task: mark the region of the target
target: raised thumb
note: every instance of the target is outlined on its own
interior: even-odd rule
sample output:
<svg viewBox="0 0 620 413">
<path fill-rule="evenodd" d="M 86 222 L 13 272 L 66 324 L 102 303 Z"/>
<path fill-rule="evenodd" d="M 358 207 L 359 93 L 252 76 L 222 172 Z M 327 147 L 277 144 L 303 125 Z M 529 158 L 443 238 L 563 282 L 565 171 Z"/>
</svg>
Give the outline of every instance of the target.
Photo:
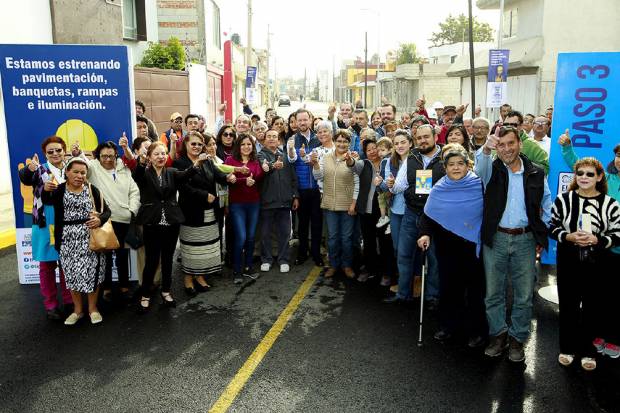
<svg viewBox="0 0 620 413">
<path fill-rule="evenodd" d="M 122 137 L 126 138 L 126 134 L 125 131 L 123 131 L 122 136 Z"/>
<path fill-rule="evenodd" d="M 567 128 L 565 131 L 565 135 L 568 137 L 570 137 L 569 133 L 569 129 Z"/>
<path fill-rule="evenodd" d="M 33 156 L 32 161 L 33 161 L 37 163 L 39 163 L 38 153 L 37 155 L 36 152 Z"/>
</svg>

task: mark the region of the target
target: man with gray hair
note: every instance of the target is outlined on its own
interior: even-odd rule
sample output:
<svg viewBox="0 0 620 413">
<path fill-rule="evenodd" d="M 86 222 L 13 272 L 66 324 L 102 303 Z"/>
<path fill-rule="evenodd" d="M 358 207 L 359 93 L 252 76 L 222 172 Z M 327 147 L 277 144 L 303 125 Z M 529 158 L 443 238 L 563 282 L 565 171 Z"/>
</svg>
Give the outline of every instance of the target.
<svg viewBox="0 0 620 413">
<path fill-rule="evenodd" d="M 471 143 L 472 148 L 476 151 L 485 144 L 490 131 L 490 122 L 487 118 L 481 117 L 476 117 L 472 122 L 472 130 L 474 134 L 470 135 Z"/>
</svg>

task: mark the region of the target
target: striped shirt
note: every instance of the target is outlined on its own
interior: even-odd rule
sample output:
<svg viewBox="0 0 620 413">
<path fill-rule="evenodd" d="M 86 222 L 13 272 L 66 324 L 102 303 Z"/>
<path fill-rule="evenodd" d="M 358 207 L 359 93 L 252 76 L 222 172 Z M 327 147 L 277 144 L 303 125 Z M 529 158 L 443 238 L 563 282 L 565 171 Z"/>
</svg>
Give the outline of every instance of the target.
<svg viewBox="0 0 620 413">
<path fill-rule="evenodd" d="M 553 204 L 550 231 L 550 237 L 560 242 L 566 242 L 567 235 L 581 229 L 594 235 L 598 238 L 598 246 L 602 248 L 609 248 L 620 244 L 620 204 L 608 195 L 600 194 L 595 197 L 582 197 L 574 191 L 569 191 L 558 196 Z M 583 224 L 587 222 L 591 224 Z"/>
</svg>

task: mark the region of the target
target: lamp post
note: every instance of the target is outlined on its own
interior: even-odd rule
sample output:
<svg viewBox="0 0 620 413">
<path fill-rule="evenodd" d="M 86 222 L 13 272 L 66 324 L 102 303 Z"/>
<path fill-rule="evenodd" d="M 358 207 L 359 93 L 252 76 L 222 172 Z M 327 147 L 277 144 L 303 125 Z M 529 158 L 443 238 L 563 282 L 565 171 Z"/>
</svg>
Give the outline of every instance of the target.
<svg viewBox="0 0 620 413">
<path fill-rule="evenodd" d="M 381 27 L 380 23 L 381 19 L 381 15 L 380 11 L 375 9 L 369 8 L 361 8 L 360 11 L 364 11 L 369 12 L 377 16 L 377 50 L 378 60 L 376 69 L 375 86 L 375 95 L 379 98 L 374 102 L 376 107 L 377 102 L 380 102 L 381 96 L 380 84 L 378 80 L 378 75 L 379 75 L 381 59 L 380 48 L 380 31 Z M 366 109 L 366 103 L 365 106 Z"/>
</svg>

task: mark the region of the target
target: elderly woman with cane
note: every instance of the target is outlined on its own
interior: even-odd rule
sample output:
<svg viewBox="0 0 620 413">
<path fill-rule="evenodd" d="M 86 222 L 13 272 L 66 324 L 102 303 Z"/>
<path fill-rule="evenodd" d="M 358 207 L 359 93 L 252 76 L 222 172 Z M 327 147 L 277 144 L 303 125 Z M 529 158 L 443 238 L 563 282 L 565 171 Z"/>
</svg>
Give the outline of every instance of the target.
<svg viewBox="0 0 620 413">
<path fill-rule="evenodd" d="M 485 314 L 484 295 L 485 275 L 480 253 L 481 244 L 480 236 L 483 208 L 483 186 L 481 180 L 469 170 L 469 155 L 467 150 L 459 144 L 450 144 L 443 153 L 442 158 L 447 174 L 433 186 L 420 221 L 420 237 L 417 242 L 419 247 L 424 250 L 428 249 L 432 238 L 436 249 L 440 286 L 440 300 L 439 304 L 440 322 L 440 329 L 433 337 L 440 341 L 449 340 L 456 333 L 462 332 L 468 335 L 468 346 L 472 348 L 479 347 L 484 344 L 487 330 Z"/>
</svg>

